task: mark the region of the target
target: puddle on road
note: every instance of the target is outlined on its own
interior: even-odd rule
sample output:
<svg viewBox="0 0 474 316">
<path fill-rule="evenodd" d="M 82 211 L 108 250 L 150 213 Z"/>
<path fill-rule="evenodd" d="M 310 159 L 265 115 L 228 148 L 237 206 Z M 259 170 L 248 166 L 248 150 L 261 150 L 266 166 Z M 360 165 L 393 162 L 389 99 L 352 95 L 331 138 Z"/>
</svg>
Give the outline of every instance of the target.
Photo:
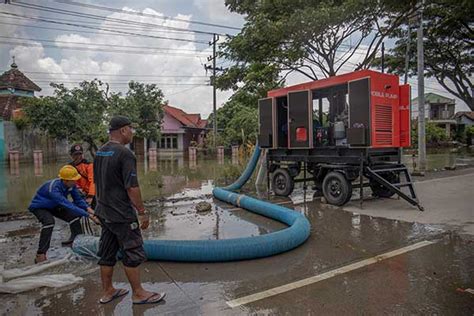
<svg viewBox="0 0 474 316">
<path fill-rule="evenodd" d="M 143 232 L 145 238 L 151 238 L 177 240 L 192 240 L 201 239 L 205 240 L 214 239 L 225 239 L 255 236 L 269 233 L 287 227 L 285 225 L 257 214 L 252 213 L 215 200 L 211 196 L 212 189 L 213 187 L 211 183 L 205 183 L 202 190 L 186 190 L 184 195 L 180 193 L 171 196 L 159 205 L 152 201 L 149 207 L 152 224 L 149 229 Z M 206 202 L 211 204 L 211 210 L 204 212 L 199 212 L 195 209 L 199 202 Z"/>
</svg>

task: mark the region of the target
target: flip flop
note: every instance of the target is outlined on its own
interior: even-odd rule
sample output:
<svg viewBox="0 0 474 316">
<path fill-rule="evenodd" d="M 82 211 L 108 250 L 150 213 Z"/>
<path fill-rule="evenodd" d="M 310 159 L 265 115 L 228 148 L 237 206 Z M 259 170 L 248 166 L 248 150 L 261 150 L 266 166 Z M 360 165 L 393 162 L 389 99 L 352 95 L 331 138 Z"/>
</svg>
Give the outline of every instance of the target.
<svg viewBox="0 0 474 316">
<path fill-rule="evenodd" d="M 150 304 L 154 304 L 159 302 L 163 300 L 163 299 L 166 295 L 167 294 L 163 292 L 161 293 L 153 293 L 152 295 L 145 299 L 141 301 L 135 302 L 132 303 L 135 305 Z M 156 297 L 155 298 L 155 299 L 152 298 Z"/>
<path fill-rule="evenodd" d="M 103 298 L 99 299 L 99 303 L 102 304 L 106 304 L 116 299 L 128 294 L 129 292 L 129 290 L 125 289 L 117 289 L 113 295 L 108 299 L 105 300 L 101 299 Z"/>
</svg>

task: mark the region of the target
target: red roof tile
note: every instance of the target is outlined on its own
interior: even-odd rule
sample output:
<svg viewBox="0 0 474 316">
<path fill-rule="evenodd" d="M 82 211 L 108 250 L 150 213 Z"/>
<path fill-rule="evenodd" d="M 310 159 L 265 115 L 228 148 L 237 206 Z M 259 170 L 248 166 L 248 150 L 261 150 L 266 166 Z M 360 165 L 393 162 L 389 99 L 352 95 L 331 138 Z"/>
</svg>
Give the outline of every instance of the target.
<svg viewBox="0 0 474 316">
<path fill-rule="evenodd" d="M 187 114 L 188 118 L 196 125 L 199 123 L 200 119 L 200 114 Z"/>
<path fill-rule="evenodd" d="M 167 105 L 165 106 L 164 107 L 164 111 L 169 115 L 173 117 L 186 127 L 195 128 L 204 128 L 207 124 L 207 120 L 202 120 L 200 116 L 200 114 L 189 114 L 178 108 Z"/>
<path fill-rule="evenodd" d="M 203 128 L 207 128 L 206 127 L 208 123 L 208 120 L 202 119 L 201 121 L 200 119 L 199 126 L 199 127 Z"/>
<path fill-rule="evenodd" d="M 28 91 L 41 91 L 41 88 L 38 86 L 28 78 L 20 71 L 15 67 L 13 65 L 11 69 L 3 73 L 0 77 L 0 89 L 6 89 L 11 88 L 23 90 Z"/>
<path fill-rule="evenodd" d="M 465 116 L 470 119 L 473 120 L 474 120 L 474 111 L 459 111 L 461 112 L 457 112 L 454 116 L 454 118 L 458 118 L 464 116 Z"/>
</svg>

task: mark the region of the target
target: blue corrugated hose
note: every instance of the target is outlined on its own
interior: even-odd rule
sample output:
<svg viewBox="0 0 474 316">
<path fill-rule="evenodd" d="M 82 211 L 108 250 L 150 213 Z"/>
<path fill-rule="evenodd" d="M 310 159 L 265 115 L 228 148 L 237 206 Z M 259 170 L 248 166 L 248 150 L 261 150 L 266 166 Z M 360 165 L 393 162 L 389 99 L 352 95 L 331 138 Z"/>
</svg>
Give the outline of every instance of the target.
<svg viewBox="0 0 474 316">
<path fill-rule="evenodd" d="M 257 146 L 245 170 L 236 182 L 225 188 L 214 187 L 213 194 L 215 198 L 264 216 L 277 220 L 288 225 L 290 227 L 272 233 L 251 237 L 217 240 L 145 240 L 144 245 L 148 260 L 182 261 L 193 262 L 213 262 L 232 261 L 265 257 L 288 251 L 304 243 L 310 233 L 310 224 L 304 215 L 290 209 L 274 204 L 236 193 L 231 191 L 240 189 L 248 180 L 254 171 L 260 156 L 261 149 Z M 77 253 L 86 256 L 97 253 L 99 241 L 97 237 L 81 235 L 76 238 L 73 245 L 73 250 Z"/>
</svg>

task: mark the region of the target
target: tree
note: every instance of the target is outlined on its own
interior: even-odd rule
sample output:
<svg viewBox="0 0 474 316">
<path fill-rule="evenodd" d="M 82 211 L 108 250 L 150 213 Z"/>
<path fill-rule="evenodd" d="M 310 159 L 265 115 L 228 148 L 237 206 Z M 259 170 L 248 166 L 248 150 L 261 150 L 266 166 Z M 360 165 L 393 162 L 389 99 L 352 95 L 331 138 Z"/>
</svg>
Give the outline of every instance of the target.
<svg viewBox="0 0 474 316">
<path fill-rule="evenodd" d="M 473 1 L 439 0 L 425 0 L 423 14 L 424 35 L 425 75 L 436 79 L 440 85 L 452 94 L 462 100 L 474 111 L 474 99 L 472 95 L 474 88 L 472 77 L 474 66 L 474 5 Z M 409 28 L 408 21 L 404 21 L 404 24 L 397 28 L 391 36 L 398 39 L 386 58 L 387 69 L 400 75 L 405 73 L 405 58 Z M 416 54 L 412 52 L 409 56 L 409 76 L 417 75 L 417 65 Z M 411 32 L 410 41 L 411 48 L 416 49 L 416 32 Z"/>
<path fill-rule="evenodd" d="M 224 136 L 228 143 L 233 144 L 239 143 L 241 144 L 245 144 L 249 142 L 254 143 L 256 142 L 257 135 L 258 129 L 258 116 L 257 109 L 248 107 L 238 106 L 238 110 L 234 116 L 230 120 L 225 131 Z"/>
<path fill-rule="evenodd" d="M 266 97 L 268 91 L 282 86 L 278 82 L 278 69 L 272 66 L 259 63 L 254 63 L 238 74 L 241 82 L 238 86 L 234 80 L 234 74 L 228 73 L 221 76 L 217 79 L 217 85 L 223 89 L 233 89 L 235 92 L 227 102 L 222 107 L 217 110 L 217 117 L 219 132 L 218 143 L 226 145 L 250 141 L 255 143 L 258 127 L 258 115 L 257 111 L 259 99 Z M 213 126 L 213 113 L 208 119 L 210 128 Z M 237 69 L 232 70 L 237 72 Z"/>
<path fill-rule="evenodd" d="M 257 64 L 267 65 L 278 71 L 286 71 L 285 76 L 293 72 L 297 72 L 312 80 L 336 75 L 349 61 L 354 55 L 359 55 L 361 60 L 358 64 L 350 66 L 354 70 L 368 68 L 373 60 L 383 40 L 406 19 L 408 15 L 416 10 L 416 1 L 399 1 L 389 0 L 383 1 L 365 0 L 318 1 L 296 0 L 264 1 L 244 0 L 226 0 L 226 4 L 230 11 L 245 15 L 246 22 L 241 32 L 227 41 L 221 48 L 221 56 L 236 63 L 223 73 L 236 85 L 252 72 L 250 68 Z M 354 43 L 350 42 L 354 36 Z"/>
<path fill-rule="evenodd" d="M 94 157 L 100 143 L 106 142 L 107 136 L 108 122 L 112 115 L 121 114 L 128 116 L 137 128 L 137 136 L 144 137 L 157 141 L 160 135 L 160 129 L 163 112 L 164 97 L 162 91 L 153 84 L 144 84 L 131 81 L 125 98 L 117 93 L 109 93 L 108 85 L 98 80 L 84 81 L 77 87 L 70 89 L 61 84 L 52 83 L 51 86 L 55 88 L 53 96 L 34 98 L 25 98 L 21 100 L 27 119 L 33 127 L 43 131 L 51 137 L 61 139 L 66 139 L 73 142 L 86 142 L 89 150 Z"/>
<path fill-rule="evenodd" d="M 236 96 L 244 94 L 239 90 L 234 96 L 220 108 L 217 111 L 217 118 L 219 129 L 217 144 L 222 145 L 228 145 L 240 143 L 244 143 L 246 140 L 255 141 L 255 137 L 258 127 L 257 101 L 250 103 L 243 103 L 232 98 Z M 208 120 L 212 127 L 213 118 L 212 113 Z M 208 141 L 212 141 L 212 134 L 208 136 Z"/>
<path fill-rule="evenodd" d="M 129 89 L 125 98 L 112 98 L 111 103 L 113 106 L 111 110 L 113 114 L 119 114 L 128 116 L 135 125 L 138 137 L 146 138 L 154 141 L 158 141 L 160 137 L 160 129 L 163 116 L 163 106 L 165 104 L 163 92 L 158 88 L 156 84 L 147 84 L 131 81 L 129 84 Z"/>
<path fill-rule="evenodd" d="M 107 124 L 104 119 L 108 108 L 108 103 L 106 97 L 106 90 L 103 89 L 104 84 L 100 81 L 94 80 L 89 82 L 85 81 L 80 83 L 79 87 L 68 89 L 64 85 L 52 83 L 51 86 L 55 88 L 54 96 L 50 96 L 37 98 L 23 98 L 21 102 L 26 115 L 32 126 L 39 129 L 54 138 L 65 139 L 75 142 L 86 142 L 89 146 L 88 150 L 94 155 L 98 148 L 98 144 L 106 139 Z"/>
</svg>

